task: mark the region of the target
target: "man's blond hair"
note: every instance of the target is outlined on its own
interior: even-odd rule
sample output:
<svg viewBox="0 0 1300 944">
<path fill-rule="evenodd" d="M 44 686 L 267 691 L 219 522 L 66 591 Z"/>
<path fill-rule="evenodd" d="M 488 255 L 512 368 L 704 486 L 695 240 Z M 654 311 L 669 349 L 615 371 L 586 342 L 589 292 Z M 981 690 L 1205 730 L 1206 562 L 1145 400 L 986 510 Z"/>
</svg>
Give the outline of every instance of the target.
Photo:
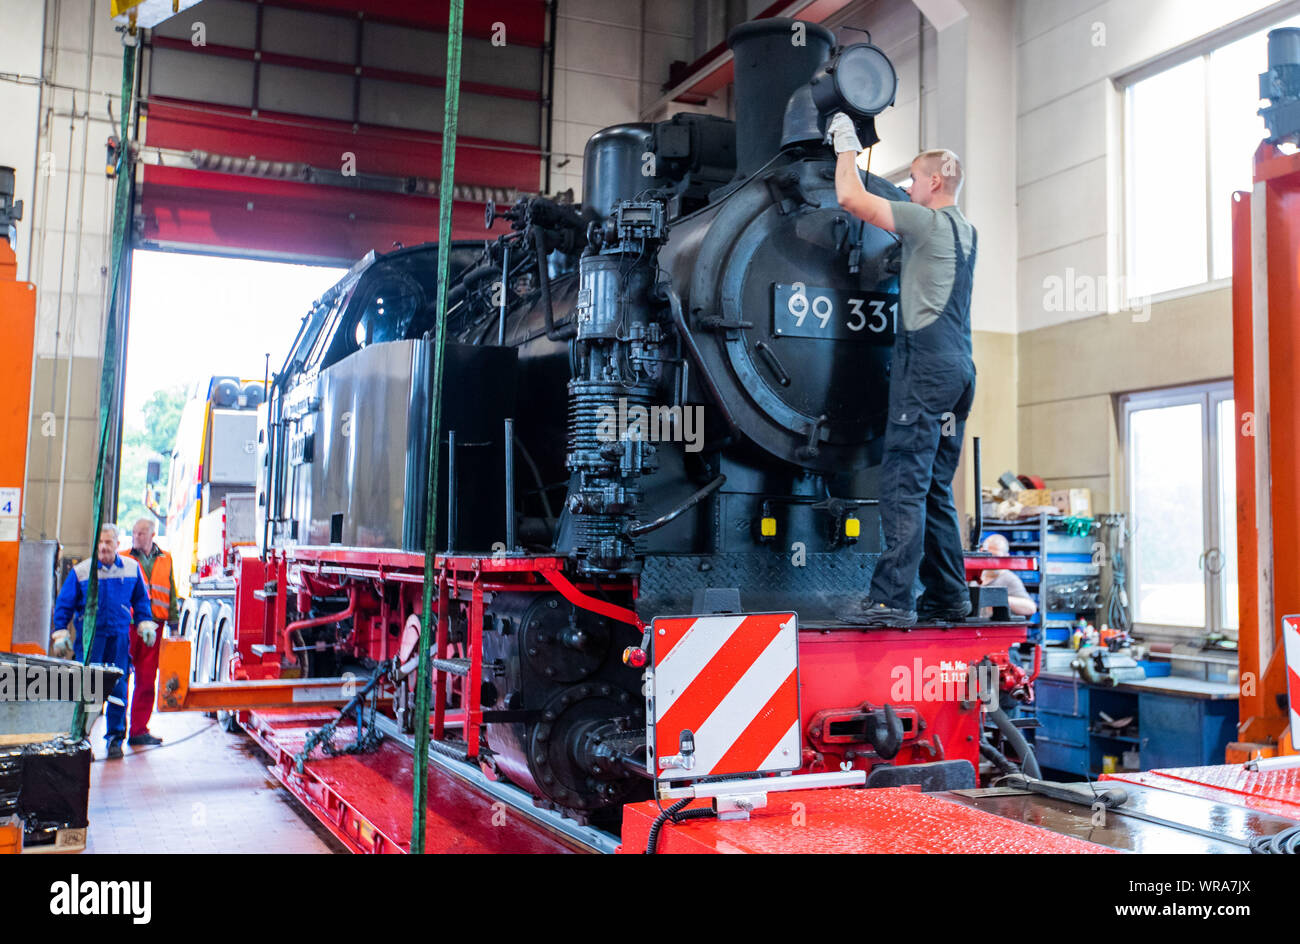
<svg viewBox="0 0 1300 944">
<path fill-rule="evenodd" d="M 919 153 L 912 163 L 921 162 L 921 170 L 926 176 L 937 173 L 941 176 L 944 192 L 956 199 L 963 183 L 963 170 L 961 161 L 956 153 L 948 149 L 930 149 Z"/>
</svg>

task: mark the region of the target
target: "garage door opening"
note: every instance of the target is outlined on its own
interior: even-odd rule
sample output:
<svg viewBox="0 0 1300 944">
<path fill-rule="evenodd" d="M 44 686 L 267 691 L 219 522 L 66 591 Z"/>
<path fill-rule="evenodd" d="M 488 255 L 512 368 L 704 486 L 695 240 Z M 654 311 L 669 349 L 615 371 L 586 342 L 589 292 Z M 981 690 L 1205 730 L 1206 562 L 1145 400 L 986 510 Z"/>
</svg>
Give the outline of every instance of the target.
<svg viewBox="0 0 1300 944">
<path fill-rule="evenodd" d="M 129 331 L 124 388 L 121 461 L 115 522 L 127 530 L 141 517 L 156 520 L 160 545 L 192 556 L 197 522 L 174 512 L 212 477 L 219 480 L 211 487 L 252 489 L 244 480 L 252 463 L 248 455 L 224 456 L 203 447 L 213 435 L 245 438 L 255 427 L 256 407 L 267 370 L 278 371 L 310 305 L 345 274 L 346 269 L 202 254 L 137 250 L 133 252 Z M 184 533 L 168 534 L 168 513 L 173 513 L 173 530 Z M 183 573 L 187 562 L 176 561 Z M 204 461 L 214 465 L 201 471 Z"/>
</svg>

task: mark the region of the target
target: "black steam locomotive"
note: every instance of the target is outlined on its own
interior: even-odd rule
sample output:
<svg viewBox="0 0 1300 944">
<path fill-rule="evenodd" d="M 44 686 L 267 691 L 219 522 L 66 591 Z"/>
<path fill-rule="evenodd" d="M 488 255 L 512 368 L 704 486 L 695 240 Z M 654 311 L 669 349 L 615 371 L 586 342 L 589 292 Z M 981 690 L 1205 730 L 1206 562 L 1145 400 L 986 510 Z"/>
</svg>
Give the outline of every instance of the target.
<svg viewBox="0 0 1300 944">
<path fill-rule="evenodd" d="M 891 346 L 898 314 L 896 239 L 841 210 L 834 189 L 835 156 L 822 140 L 829 112 L 845 109 L 873 142 L 872 116 L 892 103 L 895 78 L 887 58 L 869 43 L 835 49 L 832 33 L 816 25 L 772 18 L 734 29 L 736 121 L 688 113 L 657 124 L 620 124 L 593 135 L 586 147 L 581 203 L 534 196 L 499 212 L 512 231 L 487 243 L 451 245 L 444 387 L 430 389 L 438 246 L 427 245 L 366 257 L 309 314 L 267 404 L 270 432 L 260 501 L 265 549 L 425 550 L 429 401 L 442 397 L 441 506 L 433 546 L 440 551 L 552 555 L 564 558 L 571 576 L 644 616 L 701 611 L 711 591 L 752 611 L 797 609 L 803 622 L 830 619 L 836 608 L 864 592 L 879 548 L 876 474 L 884 428 Z M 609 742 L 634 740 L 644 711 L 639 676 L 618 658 L 640 633 L 547 592 L 498 596 L 487 604 L 483 706 L 502 720 L 486 723 L 486 754 L 503 775 L 568 809 L 591 810 L 618 802 L 642 783 L 609 758 Z M 357 638 L 356 618 L 301 631 L 310 672 L 337 672 L 333 655 Z M 298 595 L 298 619 L 342 607 Z M 867 189 L 892 200 L 906 197 L 888 181 L 868 175 Z M 466 638 L 463 621 L 452 620 L 452 637 Z"/>
</svg>

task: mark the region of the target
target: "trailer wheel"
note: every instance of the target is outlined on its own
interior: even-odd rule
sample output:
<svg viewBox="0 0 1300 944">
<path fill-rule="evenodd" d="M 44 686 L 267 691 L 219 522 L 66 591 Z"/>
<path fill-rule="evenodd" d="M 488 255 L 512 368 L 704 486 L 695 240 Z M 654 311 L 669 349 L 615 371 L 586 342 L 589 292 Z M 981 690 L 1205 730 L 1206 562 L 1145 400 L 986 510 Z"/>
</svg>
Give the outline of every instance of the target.
<svg viewBox="0 0 1300 944">
<path fill-rule="evenodd" d="M 213 681 L 216 658 L 215 647 L 214 607 L 207 601 L 202 601 L 198 607 L 195 628 L 193 681 L 201 685 Z M 203 712 L 206 717 L 215 717 L 215 712 Z"/>
<path fill-rule="evenodd" d="M 192 681 L 199 684 L 205 684 L 211 681 L 214 664 L 214 634 L 212 607 L 205 602 L 198 607 L 193 629 L 194 640 Z"/>
<path fill-rule="evenodd" d="M 222 682 L 231 680 L 229 666 L 234 654 L 233 629 L 231 621 L 224 617 L 219 624 L 216 636 L 215 653 L 215 681 Z M 218 710 L 217 719 L 224 732 L 233 733 L 238 732 L 237 712 L 226 710 Z"/>
</svg>

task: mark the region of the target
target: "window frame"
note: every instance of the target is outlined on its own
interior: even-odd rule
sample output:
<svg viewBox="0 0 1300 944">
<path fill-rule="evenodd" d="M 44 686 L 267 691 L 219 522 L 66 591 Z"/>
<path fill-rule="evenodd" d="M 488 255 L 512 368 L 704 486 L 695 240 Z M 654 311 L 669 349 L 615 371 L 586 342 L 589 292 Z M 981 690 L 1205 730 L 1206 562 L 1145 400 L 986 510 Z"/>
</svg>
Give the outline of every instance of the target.
<svg viewBox="0 0 1300 944">
<path fill-rule="evenodd" d="M 1122 459 L 1125 479 L 1124 506 L 1129 528 L 1141 528 L 1134 509 L 1135 451 L 1132 447 L 1132 414 L 1148 410 L 1191 404 L 1201 405 L 1202 537 L 1202 550 L 1197 562 L 1205 588 L 1205 621 L 1203 627 L 1139 621 L 1137 599 L 1139 583 L 1137 568 L 1139 561 L 1130 540 L 1128 549 L 1131 622 L 1133 630 L 1145 636 L 1175 636 L 1201 638 L 1210 633 L 1222 633 L 1235 640 L 1239 629 L 1227 626 L 1223 606 L 1226 596 L 1223 584 L 1223 567 L 1213 570 L 1207 564 L 1207 555 L 1218 547 L 1225 517 L 1235 515 L 1235 504 L 1221 506 L 1220 435 L 1219 404 L 1235 397 L 1232 379 L 1222 379 L 1199 384 L 1128 393 L 1120 397 Z M 1235 409 L 1234 424 L 1228 435 L 1235 436 Z"/>
<path fill-rule="evenodd" d="M 1143 301 L 1157 302 L 1215 290 L 1231 285 L 1231 274 L 1215 278 L 1214 267 L 1214 234 L 1215 212 L 1213 192 L 1213 112 L 1210 93 L 1212 77 L 1210 58 L 1216 51 L 1248 37 L 1281 25 L 1300 15 L 1300 0 L 1266 8 L 1168 52 L 1113 78 L 1113 84 L 1120 96 L 1120 117 L 1119 128 L 1122 174 L 1120 208 L 1121 213 L 1120 254 L 1123 263 L 1125 304 Z M 1135 206 L 1132 89 L 1144 81 L 1196 59 L 1202 59 L 1204 126 L 1202 146 L 1205 160 L 1205 279 L 1199 282 L 1162 289 L 1144 296 L 1133 296 L 1132 291 L 1137 270 L 1133 232 Z M 1266 71 L 1266 63 L 1260 63 L 1260 72 Z"/>
</svg>

